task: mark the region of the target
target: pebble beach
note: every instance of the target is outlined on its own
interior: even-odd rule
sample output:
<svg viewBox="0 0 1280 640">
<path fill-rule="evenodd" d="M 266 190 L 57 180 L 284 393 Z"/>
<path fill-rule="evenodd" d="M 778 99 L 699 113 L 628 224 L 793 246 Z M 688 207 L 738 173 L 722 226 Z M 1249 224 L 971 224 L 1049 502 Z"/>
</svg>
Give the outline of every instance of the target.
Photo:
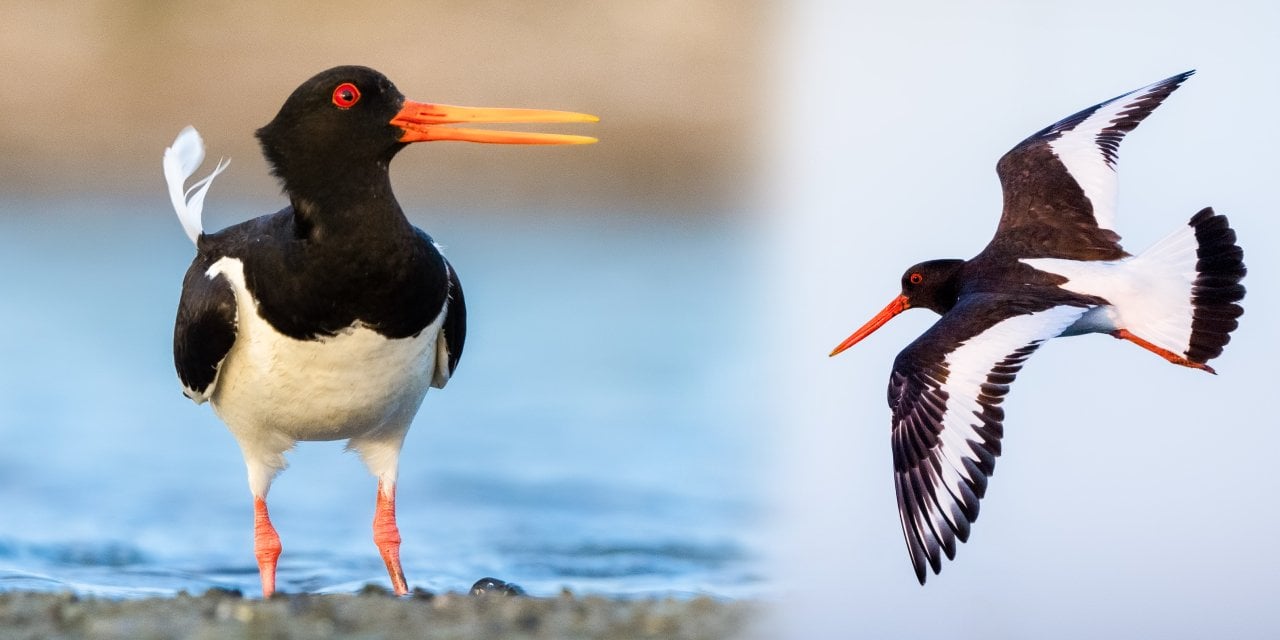
<svg viewBox="0 0 1280 640">
<path fill-rule="evenodd" d="M 249 599 L 236 592 L 212 589 L 200 595 L 179 594 L 175 597 L 121 600 L 78 597 L 69 593 L 56 594 L 21 592 L 0 593 L 0 640 L 50 640 L 79 638 L 144 640 L 233 638 L 310 639 L 344 638 L 379 639 L 412 638 L 565 639 L 614 638 L 715 639 L 744 637 L 761 608 L 749 601 L 724 601 L 701 596 L 690 599 L 620 599 L 575 595 L 566 591 L 555 597 L 415 593 L 399 599 L 376 587 L 355 594 L 331 595 L 279 594 L 267 600 Z"/>
</svg>

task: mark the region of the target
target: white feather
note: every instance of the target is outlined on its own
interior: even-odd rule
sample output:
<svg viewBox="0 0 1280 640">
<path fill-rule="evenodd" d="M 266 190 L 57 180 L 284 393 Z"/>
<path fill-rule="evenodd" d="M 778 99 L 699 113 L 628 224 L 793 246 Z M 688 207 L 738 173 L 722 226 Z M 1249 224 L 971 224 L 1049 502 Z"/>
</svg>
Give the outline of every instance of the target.
<svg viewBox="0 0 1280 640">
<path fill-rule="evenodd" d="M 228 167 L 229 159 L 221 159 L 213 171 L 207 176 L 184 190 L 185 181 L 192 176 L 205 158 L 204 144 L 198 132 L 189 125 L 179 133 L 172 146 L 165 149 L 162 164 L 171 202 L 186 233 L 194 244 L 202 231 L 202 213 L 204 198 L 214 178 Z"/>
</svg>

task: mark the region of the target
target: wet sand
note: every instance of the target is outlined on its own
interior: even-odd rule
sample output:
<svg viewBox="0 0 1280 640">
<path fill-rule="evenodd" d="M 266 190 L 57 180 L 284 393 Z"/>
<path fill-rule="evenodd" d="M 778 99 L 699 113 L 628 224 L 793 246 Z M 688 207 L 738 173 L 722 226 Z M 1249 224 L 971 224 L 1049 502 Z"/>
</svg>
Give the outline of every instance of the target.
<svg viewBox="0 0 1280 640">
<path fill-rule="evenodd" d="M 720 601 L 709 598 L 620 600 L 566 593 L 550 598 L 498 595 L 429 594 L 421 591 L 407 598 L 396 598 L 376 588 L 354 595 L 278 595 L 266 601 L 243 598 L 237 593 L 212 590 L 202 595 L 136 600 L 117 600 L 77 597 L 73 595 L 19 592 L 0 593 L 0 640 L 82 638 L 148 640 L 176 638 L 269 638 L 275 640 L 341 638 L 539 639 L 616 638 L 711 639 L 743 637 L 760 612 L 759 604 L 740 601 Z"/>
</svg>

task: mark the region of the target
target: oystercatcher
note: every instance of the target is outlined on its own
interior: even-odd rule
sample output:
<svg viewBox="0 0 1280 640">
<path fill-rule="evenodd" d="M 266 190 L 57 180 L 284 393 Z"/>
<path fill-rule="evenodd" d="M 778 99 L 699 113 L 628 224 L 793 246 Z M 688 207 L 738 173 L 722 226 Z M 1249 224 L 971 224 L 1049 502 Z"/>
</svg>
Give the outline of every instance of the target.
<svg viewBox="0 0 1280 640">
<path fill-rule="evenodd" d="M 184 184 L 204 159 L 204 144 L 193 128 L 186 128 L 164 155 L 163 166 L 173 205 L 198 252 L 184 279 L 174 333 L 174 361 L 186 395 L 197 403 L 209 402 L 241 446 L 255 509 L 255 549 L 264 597 L 273 594 L 280 541 L 268 517 L 266 497 L 273 478 L 286 467 L 284 453 L 298 441 L 346 439 L 378 481 L 373 533 L 397 595 L 408 592 L 399 557 L 400 536 L 395 521 L 395 492 L 399 453 L 406 433 L 429 387 L 443 388 L 456 368 L 464 346 L 466 310 L 459 278 L 430 236 L 410 224 L 392 192 L 388 171 L 390 160 L 410 142 L 445 140 L 517 144 L 576 144 L 596 142 L 590 137 L 446 127 L 450 124 L 488 122 L 595 122 L 595 115 L 545 110 L 472 108 L 408 101 L 384 75 L 365 67 L 341 66 L 317 74 L 292 92 L 274 119 L 255 133 L 290 202 L 282 210 L 211 233 L 202 232 L 201 212 L 206 191 L 225 163 L 184 192 Z"/>
<path fill-rule="evenodd" d="M 966 542 L 1000 450 L 1004 415 L 1001 402 L 1025 360 L 1045 341 L 1057 337 L 1101 332 L 1132 342 L 1173 363 L 1214 373 L 1207 362 L 1221 354 L 1242 313 L 1244 257 L 1226 218 L 1207 207 L 1148 250 L 1133 257 L 1121 248 L 1115 226 L 1116 165 L 1119 142 L 1194 72 L 1188 71 L 1078 112 L 1030 136 L 1004 155 L 996 166 L 1004 192 L 1003 213 L 992 241 L 972 259 L 930 260 L 910 267 L 901 278 L 901 295 L 834 349 L 830 356 L 845 351 L 907 308 L 923 307 L 942 315 L 940 319 L 896 357 L 889 380 L 895 484 L 903 533 L 918 581 L 925 584 L 927 566 L 940 573 L 942 555 L 954 559 L 957 541 Z"/>
</svg>

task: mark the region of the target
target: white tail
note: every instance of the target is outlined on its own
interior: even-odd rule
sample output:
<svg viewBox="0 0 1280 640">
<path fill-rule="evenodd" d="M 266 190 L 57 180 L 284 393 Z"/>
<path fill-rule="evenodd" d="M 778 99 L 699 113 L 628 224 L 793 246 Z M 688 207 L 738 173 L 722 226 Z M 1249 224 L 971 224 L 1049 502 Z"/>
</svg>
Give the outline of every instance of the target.
<svg viewBox="0 0 1280 640">
<path fill-rule="evenodd" d="M 1127 280 L 1125 284 L 1127 294 L 1111 300 L 1116 307 L 1122 320 L 1121 327 L 1146 340 L 1173 353 L 1184 355 L 1190 347 L 1194 314 L 1192 290 L 1197 274 L 1197 245 L 1194 227 L 1187 225 L 1162 238 L 1145 251 L 1121 264 Z"/>
<path fill-rule="evenodd" d="M 204 199 L 213 179 L 229 166 L 229 159 L 221 159 L 213 172 L 184 190 L 184 183 L 196 170 L 204 160 L 205 152 L 203 142 L 198 132 L 189 125 L 179 133 L 172 146 L 166 148 L 163 157 L 163 169 L 172 205 L 188 237 L 194 244 L 202 233 L 202 212 Z"/>
<path fill-rule="evenodd" d="M 1159 241 L 1146 251 L 1134 257 L 1112 262 L 1086 262 L 1052 258 L 1022 259 L 1025 264 L 1069 279 L 1060 287 L 1079 293 L 1102 297 L 1110 303 L 1105 320 L 1096 320 L 1081 332 L 1124 329 L 1156 346 L 1200 364 L 1220 355 L 1243 310 L 1237 303 L 1244 297 L 1244 288 L 1240 283 L 1246 272 L 1241 251 L 1226 218 L 1207 208 L 1194 215 L 1187 224 Z"/>
<path fill-rule="evenodd" d="M 1244 312 L 1239 304 L 1246 291 L 1240 283 L 1247 271 L 1243 262 L 1243 253 L 1225 216 L 1215 214 L 1211 208 L 1205 208 L 1192 217 L 1189 222 L 1132 260 L 1130 265 L 1161 276 L 1149 279 L 1150 288 L 1145 292 L 1159 302 L 1141 314 L 1131 314 L 1150 335 L 1134 330 L 1135 334 L 1200 364 L 1219 356 L 1238 325 L 1237 318 Z"/>
</svg>

